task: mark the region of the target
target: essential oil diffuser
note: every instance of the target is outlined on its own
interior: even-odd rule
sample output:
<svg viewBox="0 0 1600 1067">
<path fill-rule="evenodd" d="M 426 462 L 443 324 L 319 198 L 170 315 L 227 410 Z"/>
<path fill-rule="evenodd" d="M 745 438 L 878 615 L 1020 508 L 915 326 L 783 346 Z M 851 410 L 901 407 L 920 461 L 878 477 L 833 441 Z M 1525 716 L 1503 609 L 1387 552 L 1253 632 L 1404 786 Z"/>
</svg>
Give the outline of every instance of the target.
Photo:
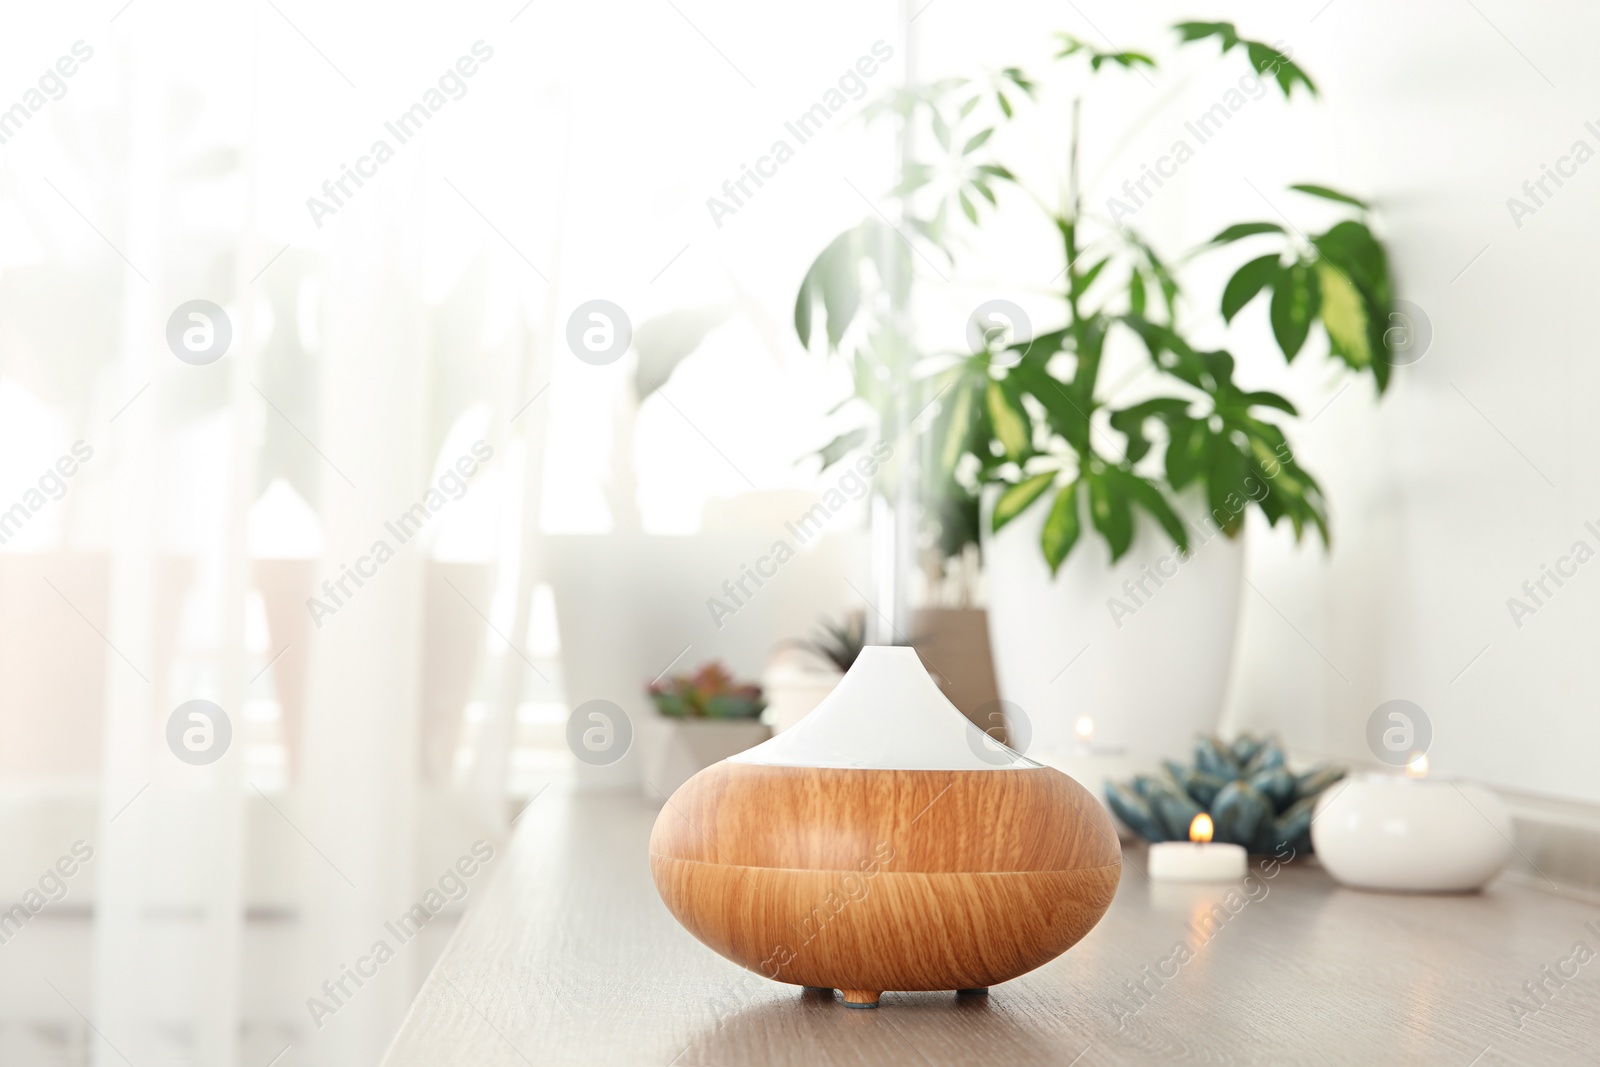
<svg viewBox="0 0 1600 1067">
<path fill-rule="evenodd" d="M 866 647 L 834 692 L 797 725 L 756 747 L 699 772 L 671 797 L 655 823 L 649 848 L 655 885 L 670 911 L 697 938 L 728 959 L 779 982 L 840 990 L 847 1005 L 875 1008 L 882 991 L 981 991 L 1040 966 L 1079 941 L 1106 912 L 1119 882 L 1122 852 L 1106 809 L 1072 778 L 1001 747 L 970 723 L 941 693 L 911 648 Z"/>
</svg>

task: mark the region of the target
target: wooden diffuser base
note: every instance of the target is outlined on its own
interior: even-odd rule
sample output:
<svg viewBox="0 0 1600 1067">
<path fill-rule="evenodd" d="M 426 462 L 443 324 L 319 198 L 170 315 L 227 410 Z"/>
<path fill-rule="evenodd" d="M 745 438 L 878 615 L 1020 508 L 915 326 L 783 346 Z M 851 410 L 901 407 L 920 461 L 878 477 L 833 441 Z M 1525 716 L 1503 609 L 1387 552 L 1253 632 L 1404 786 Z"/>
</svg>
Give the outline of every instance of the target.
<svg viewBox="0 0 1600 1067">
<path fill-rule="evenodd" d="M 1092 928 L 1109 906 L 1120 877 L 1121 851 L 1110 817 L 1088 792 L 1063 773 L 1033 764 L 988 770 L 914 770 L 795 766 L 725 761 L 697 774 L 670 799 L 655 824 L 650 844 L 652 872 L 661 897 L 676 918 L 701 941 L 728 959 L 779 982 L 841 990 L 846 1004 L 875 1007 L 882 991 L 982 990 L 1036 968 L 1072 946 Z"/>
</svg>

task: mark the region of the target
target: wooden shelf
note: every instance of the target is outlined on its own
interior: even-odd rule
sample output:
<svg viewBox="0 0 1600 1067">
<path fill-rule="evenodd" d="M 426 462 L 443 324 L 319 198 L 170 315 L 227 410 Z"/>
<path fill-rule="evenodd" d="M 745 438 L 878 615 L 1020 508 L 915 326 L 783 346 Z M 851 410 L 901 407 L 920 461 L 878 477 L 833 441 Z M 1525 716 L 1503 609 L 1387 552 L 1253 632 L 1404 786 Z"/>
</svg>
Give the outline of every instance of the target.
<svg viewBox="0 0 1600 1067">
<path fill-rule="evenodd" d="M 833 996 L 772 983 L 717 956 L 678 926 L 657 897 L 650 875 L 646 844 L 656 811 L 631 795 L 573 794 L 552 787 L 519 819 L 511 845 L 495 861 L 493 881 L 476 892 L 461 927 L 422 989 L 384 1063 L 390 1067 L 461 1065 L 765 1065 L 987 1064 L 1091 1067 L 1161 1063 L 1412 1065 L 1592 1064 L 1600 1031 L 1600 958 L 1533 1001 L 1522 985 L 1554 972 L 1580 942 L 1600 952 L 1600 908 L 1503 881 L 1482 895 L 1408 897 L 1339 889 L 1312 860 L 1289 864 L 1269 878 L 1255 865 L 1246 892 L 1219 887 L 1153 886 L 1143 875 L 1143 850 L 1129 849 L 1115 902 L 1101 924 L 1064 956 L 983 996 L 888 992 L 878 1011 L 850 1011 Z M 1516 1000 L 1538 1011 L 1519 1017 L 1511 1007 Z"/>
</svg>

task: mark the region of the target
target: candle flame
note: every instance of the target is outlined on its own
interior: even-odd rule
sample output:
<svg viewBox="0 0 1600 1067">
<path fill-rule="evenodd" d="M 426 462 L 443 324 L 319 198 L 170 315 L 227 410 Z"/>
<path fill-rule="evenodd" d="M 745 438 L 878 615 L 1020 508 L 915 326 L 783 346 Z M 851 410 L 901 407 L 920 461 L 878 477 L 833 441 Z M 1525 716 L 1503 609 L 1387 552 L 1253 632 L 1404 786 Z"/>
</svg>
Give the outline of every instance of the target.
<svg viewBox="0 0 1600 1067">
<path fill-rule="evenodd" d="M 1189 836 L 1191 841 L 1199 843 L 1209 843 L 1212 839 L 1214 830 L 1212 818 L 1207 814 L 1203 812 L 1194 817 L 1189 828 Z"/>
<path fill-rule="evenodd" d="M 1408 778 L 1419 779 L 1427 777 L 1430 767 L 1427 754 L 1418 750 L 1406 765 L 1405 772 Z"/>
<path fill-rule="evenodd" d="M 1075 731 L 1078 740 L 1086 742 L 1092 739 L 1095 729 L 1095 725 L 1091 716 L 1083 715 L 1076 720 Z"/>
</svg>

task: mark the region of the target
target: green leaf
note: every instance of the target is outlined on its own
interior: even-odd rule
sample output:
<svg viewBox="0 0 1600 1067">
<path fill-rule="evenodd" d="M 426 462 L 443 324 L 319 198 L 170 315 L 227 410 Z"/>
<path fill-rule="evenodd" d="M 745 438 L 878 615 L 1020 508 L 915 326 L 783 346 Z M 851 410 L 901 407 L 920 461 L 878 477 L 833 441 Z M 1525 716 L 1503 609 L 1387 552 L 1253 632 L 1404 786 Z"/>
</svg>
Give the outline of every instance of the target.
<svg viewBox="0 0 1600 1067">
<path fill-rule="evenodd" d="M 1126 553 L 1132 542 L 1133 528 L 1131 508 L 1128 495 L 1119 480 L 1101 475 L 1089 475 L 1090 514 L 1094 527 L 1106 538 L 1114 563 Z"/>
<path fill-rule="evenodd" d="M 1206 473 L 1207 501 L 1211 511 L 1211 519 L 1229 536 L 1236 536 L 1243 524 L 1243 517 L 1249 499 L 1245 492 L 1244 479 L 1247 473 L 1246 459 L 1229 440 L 1219 438 L 1209 452 L 1211 463 Z"/>
<path fill-rule="evenodd" d="M 1147 300 L 1146 289 L 1142 273 L 1139 269 L 1134 268 L 1131 273 L 1128 287 L 1130 312 L 1134 315 L 1142 317 L 1145 313 Z"/>
<path fill-rule="evenodd" d="M 1211 379 L 1211 384 L 1202 383 L 1203 387 L 1213 392 L 1227 391 L 1233 389 L 1232 380 L 1235 364 L 1230 353 L 1220 350 L 1196 353 L 1196 357 L 1204 368 L 1206 373 Z"/>
<path fill-rule="evenodd" d="M 945 436 L 940 458 L 942 471 L 953 471 L 962 454 L 966 451 L 972 425 L 974 388 L 960 384 L 952 402 L 945 430 Z"/>
<path fill-rule="evenodd" d="M 1392 310 L 1387 253 L 1363 222 L 1346 219 L 1312 240 L 1324 265 L 1336 269 L 1343 277 L 1324 283 L 1333 310 L 1322 314 L 1334 354 L 1354 367 L 1371 368 L 1381 394 L 1386 388 L 1392 372 L 1383 334 Z M 1352 303 L 1347 286 L 1352 284 L 1359 299 Z M 1319 271 L 1325 280 L 1333 276 Z"/>
<path fill-rule="evenodd" d="M 1183 339 L 1170 327 L 1153 322 L 1134 314 L 1129 314 L 1120 320 L 1139 335 L 1157 366 L 1196 387 L 1201 388 L 1200 374 L 1202 367 L 1196 354 Z"/>
<path fill-rule="evenodd" d="M 1074 297 L 1080 296 L 1087 292 L 1090 287 L 1110 260 L 1111 256 L 1107 255 L 1091 266 L 1080 275 L 1075 275 L 1071 291 Z"/>
<path fill-rule="evenodd" d="M 1312 184 L 1292 184 L 1290 188 L 1307 194 L 1334 201 L 1345 203 L 1365 210 L 1370 207 L 1367 203 L 1359 199 L 1323 186 Z"/>
<path fill-rule="evenodd" d="M 1166 308 L 1167 316 L 1170 321 L 1173 316 L 1178 289 L 1177 281 L 1166 265 L 1150 245 L 1131 229 L 1123 231 L 1128 241 L 1141 255 L 1152 279 L 1158 283 Z"/>
<path fill-rule="evenodd" d="M 980 104 L 982 96 L 974 96 L 965 102 L 962 106 L 959 112 L 960 118 L 966 118 Z"/>
<path fill-rule="evenodd" d="M 1366 304 L 1358 290 L 1344 274 L 1324 259 L 1315 264 L 1321 290 L 1320 316 L 1328 335 L 1333 353 L 1354 368 L 1363 369 L 1371 365 L 1373 357 Z"/>
<path fill-rule="evenodd" d="M 1058 33 L 1057 36 L 1062 43 L 1061 49 L 1057 54 L 1057 58 L 1065 58 L 1082 51 L 1093 51 L 1092 47 L 1080 39 L 1070 34 Z"/>
<path fill-rule="evenodd" d="M 1280 453 L 1267 438 L 1259 433 L 1248 434 L 1248 445 L 1255 468 L 1268 483 L 1276 487 L 1279 493 L 1300 496 L 1306 488 L 1296 476 L 1292 467 L 1281 458 L 1286 452 Z"/>
<path fill-rule="evenodd" d="M 1189 546 L 1188 532 L 1181 519 L 1157 486 L 1136 474 L 1130 472 L 1123 475 L 1129 494 L 1136 503 L 1159 523 L 1178 548 L 1187 551 Z"/>
<path fill-rule="evenodd" d="M 1238 269 L 1225 287 L 1220 308 L 1227 323 L 1264 288 L 1277 278 L 1281 259 L 1278 254 L 1274 253 L 1251 260 Z"/>
<path fill-rule="evenodd" d="M 1128 51 L 1130 52 L 1097 52 L 1091 59 L 1091 70 L 1098 71 L 1105 62 L 1115 63 L 1127 69 L 1134 69 L 1137 65 L 1142 63 L 1152 69 L 1156 67 L 1155 61 L 1146 54 Z"/>
<path fill-rule="evenodd" d="M 1267 233 L 1284 233 L 1283 227 L 1275 223 L 1267 222 L 1236 223 L 1221 231 L 1207 243 L 1213 245 L 1218 245 L 1233 242 L 1249 236 Z"/>
<path fill-rule="evenodd" d="M 998 104 L 1007 120 L 1012 118 L 1014 114 L 1012 106 L 1004 93 L 997 91 L 996 94 Z"/>
<path fill-rule="evenodd" d="M 1240 40 L 1232 23 L 1224 22 L 1182 22 L 1174 25 L 1173 29 L 1180 33 L 1180 43 L 1187 43 L 1215 36 L 1219 38 L 1222 52 L 1226 52 L 1236 45 Z"/>
<path fill-rule="evenodd" d="M 1004 447 L 1008 456 L 1013 459 L 1018 459 L 1024 455 L 1031 442 L 1028 420 L 1019 405 L 1015 405 L 999 381 L 990 381 L 987 390 L 987 405 L 996 436 Z"/>
<path fill-rule="evenodd" d="M 1376 355 L 1371 364 L 1379 395 L 1385 393 L 1393 371 L 1392 359 L 1384 327 L 1385 319 L 1392 321 L 1395 311 L 1391 308 L 1381 308 L 1369 302 L 1367 306 L 1369 321 L 1369 329 L 1374 336 L 1370 346 Z"/>
<path fill-rule="evenodd" d="M 1056 34 L 1062 43 L 1062 48 L 1057 54 L 1057 58 L 1064 58 L 1081 53 L 1088 54 L 1091 71 L 1099 71 L 1104 64 L 1113 63 L 1131 71 L 1141 64 L 1154 69 L 1157 65 L 1151 57 L 1143 53 L 1128 51 L 1101 51 L 1084 41 L 1069 34 Z"/>
<path fill-rule="evenodd" d="M 1303 69 L 1274 48 L 1262 42 L 1243 41 L 1252 67 L 1260 75 L 1273 77 L 1278 83 L 1286 99 L 1292 98 L 1292 89 L 1296 83 L 1303 84 L 1311 96 L 1317 95 L 1317 88 Z"/>
<path fill-rule="evenodd" d="M 826 328 L 830 345 L 837 349 L 845 332 L 860 306 L 861 296 L 858 262 L 852 254 L 854 249 L 843 247 L 830 254 L 825 252 L 826 263 L 819 280 L 826 319 Z"/>
<path fill-rule="evenodd" d="M 1183 417 L 1187 411 L 1190 402 L 1179 398 L 1153 398 L 1112 413 L 1109 419 L 1110 426 L 1127 438 L 1126 458 L 1129 463 L 1136 463 L 1147 455 L 1153 444 L 1144 432 L 1146 422 L 1154 417 L 1169 418 Z"/>
<path fill-rule="evenodd" d="M 1065 330 L 1036 337 L 1029 347 L 1027 356 L 1009 372 L 1007 382 L 1015 381 L 1044 407 L 1048 427 L 1079 451 L 1087 448 L 1090 421 L 1088 407 L 1078 401 L 1064 385 L 1044 369 L 1052 353 L 1061 350 L 1061 338 Z"/>
<path fill-rule="evenodd" d="M 962 149 L 962 155 L 966 155 L 970 153 L 987 142 L 993 134 L 994 130 L 991 126 L 979 132 L 969 139 Z"/>
<path fill-rule="evenodd" d="M 901 180 L 895 185 L 891 191 L 895 196 L 905 196 L 927 184 L 934 173 L 934 168 L 927 164 L 911 162 L 905 165 L 902 171 Z"/>
<path fill-rule="evenodd" d="M 804 347 L 809 348 L 812 328 L 813 296 L 809 285 L 810 277 L 808 272 L 807 278 L 803 281 L 797 296 L 794 314 L 795 329 Z"/>
<path fill-rule="evenodd" d="M 1015 175 L 1007 168 L 1002 165 L 994 164 L 980 164 L 976 169 L 977 171 L 997 178 L 1015 182 Z"/>
<path fill-rule="evenodd" d="M 1270 320 L 1275 337 L 1287 360 L 1292 361 L 1304 344 L 1312 321 L 1318 313 L 1320 305 L 1320 291 L 1317 274 L 1304 262 L 1296 262 L 1280 270 L 1270 308 Z"/>
<path fill-rule="evenodd" d="M 1277 49 L 1263 42 L 1246 40 L 1239 37 L 1232 23 L 1214 22 L 1185 22 L 1173 26 L 1180 33 L 1180 44 L 1216 37 L 1220 41 L 1222 55 L 1242 44 L 1245 48 L 1252 67 L 1259 76 L 1275 78 L 1287 99 L 1291 97 L 1293 86 L 1298 83 L 1303 84 L 1311 95 L 1317 95 L 1317 89 L 1305 71 Z"/>
<path fill-rule="evenodd" d="M 803 343 L 809 346 L 813 324 L 814 302 L 819 296 L 824 306 L 829 344 L 835 348 L 860 305 L 859 266 L 863 243 L 863 227 L 856 227 L 842 233 L 823 249 L 805 275 L 797 300 L 795 319 L 797 332 Z"/>
<path fill-rule="evenodd" d="M 1298 465 L 1280 429 L 1274 425 L 1251 419 L 1244 423 L 1248 439 L 1248 464 L 1253 478 L 1259 478 L 1268 490 L 1255 501 L 1272 525 L 1285 516 L 1291 521 L 1297 540 L 1302 537 L 1307 524 L 1314 526 L 1322 536 L 1325 545 L 1329 543 L 1325 512 L 1320 489 L 1314 478 Z"/>
<path fill-rule="evenodd" d="M 1041 545 L 1053 576 L 1079 539 L 1081 528 L 1078 498 L 1078 489 L 1080 482 L 1075 481 L 1059 491 L 1052 505 L 1041 534 Z"/>
<path fill-rule="evenodd" d="M 1018 67 L 1006 67 L 1001 72 L 1002 76 L 1011 82 L 1031 98 L 1037 89 L 1036 84 Z"/>
<path fill-rule="evenodd" d="M 891 289 L 891 296 L 902 301 L 908 296 L 913 272 L 910 249 L 894 227 L 878 220 L 869 220 L 840 234 L 818 255 L 802 281 L 795 309 L 795 325 L 802 342 L 809 346 L 814 326 L 815 301 L 821 299 L 827 318 L 827 334 L 830 346 L 836 349 L 862 304 L 863 265 L 871 261 L 878 286 Z"/>
<path fill-rule="evenodd" d="M 1000 497 L 996 505 L 991 524 L 993 532 L 997 532 L 1039 498 L 1054 482 L 1058 472 L 1052 471 L 1036 475 L 1009 487 Z"/>
<path fill-rule="evenodd" d="M 1387 258 L 1384 249 L 1364 224 L 1354 220 L 1346 220 L 1335 225 L 1324 234 L 1313 236 L 1312 241 L 1319 254 L 1340 268 L 1367 297 L 1386 311 L 1390 300 Z"/>
<path fill-rule="evenodd" d="M 948 200 L 941 199 L 932 219 L 926 220 L 911 219 L 914 228 L 925 235 L 931 242 L 942 245 L 946 231 L 948 211 Z"/>
<path fill-rule="evenodd" d="M 976 224 L 978 220 L 977 210 L 964 190 L 960 190 L 958 193 L 959 202 L 963 212 L 972 223 Z"/>
<path fill-rule="evenodd" d="M 1205 463 L 1210 438 L 1205 424 L 1202 420 L 1182 419 L 1169 422 L 1169 441 L 1165 458 L 1167 481 L 1176 489 L 1181 490 L 1199 475 Z"/>
<path fill-rule="evenodd" d="M 1298 414 L 1293 404 L 1286 398 L 1276 393 L 1268 391 L 1257 391 L 1244 394 L 1242 398 L 1247 405 L 1256 406 L 1266 406 L 1275 408 L 1293 416 Z M 1324 289 L 1324 313 L 1326 309 L 1326 293 Z"/>
<path fill-rule="evenodd" d="M 848 432 L 837 437 L 826 445 L 817 453 L 822 459 L 821 470 L 825 471 L 834 464 L 865 442 L 869 431 L 863 427 Z"/>
</svg>

